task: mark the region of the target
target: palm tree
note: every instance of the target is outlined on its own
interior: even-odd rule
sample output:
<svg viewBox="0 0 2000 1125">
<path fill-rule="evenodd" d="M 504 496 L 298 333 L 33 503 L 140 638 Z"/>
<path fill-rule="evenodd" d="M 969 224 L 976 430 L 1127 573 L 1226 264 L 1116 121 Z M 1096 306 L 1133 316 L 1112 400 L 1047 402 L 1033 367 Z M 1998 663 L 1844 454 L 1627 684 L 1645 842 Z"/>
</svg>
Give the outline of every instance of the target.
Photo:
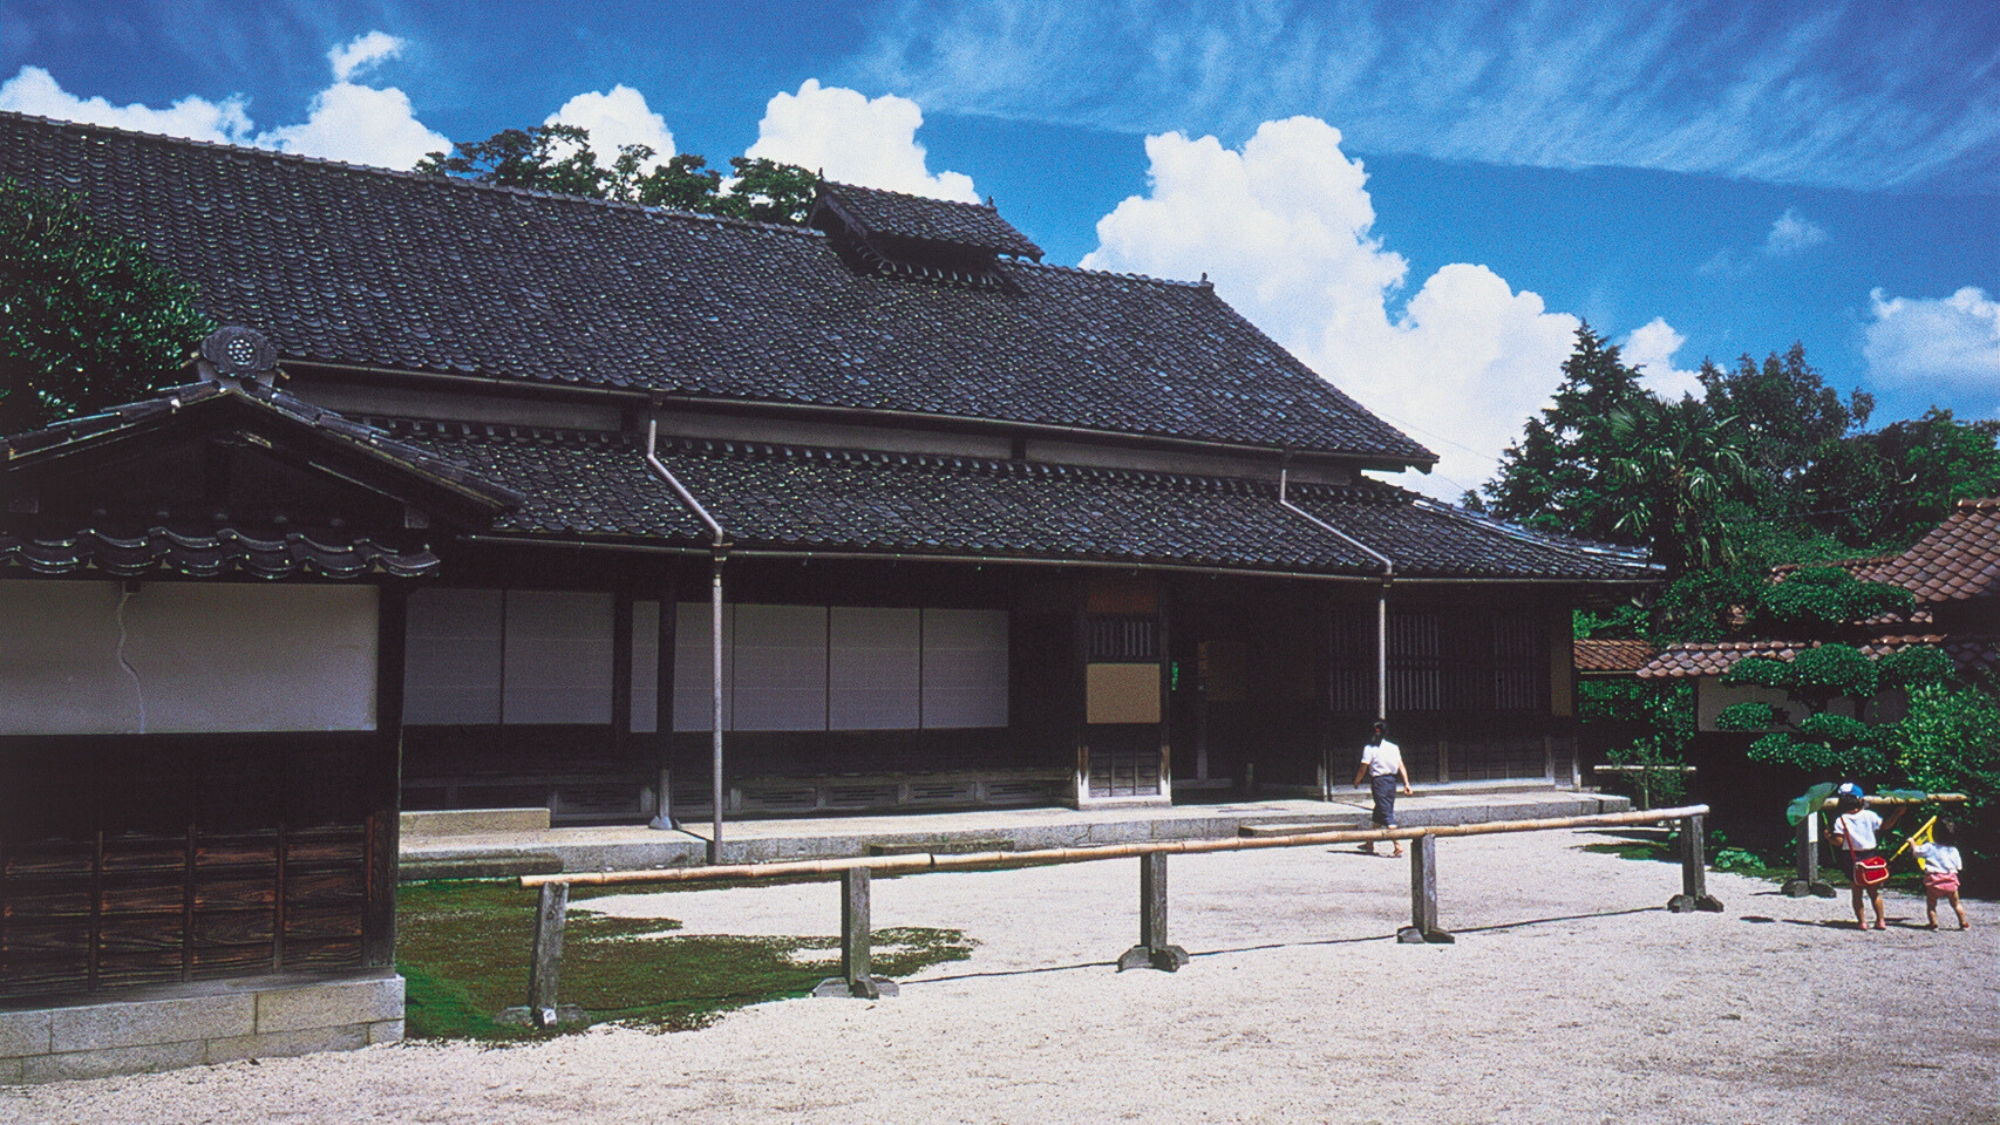
<svg viewBox="0 0 2000 1125">
<path fill-rule="evenodd" d="M 1731 562 L 1721 511 L 1724 501 L 1749 497 L 1755 479 L 1743 451 L 1745 438 L 1733 417 L 1718 417 L 1704 402 L 1688 396 L 1671 404 L 1647 397 L 1606 416 L 1606 431 L 1617 454 L 1610 459 L 1611 504 L 1617 529 L 1649 545 L 1671 580 L 1692 567 L 1705 569 Z"/>
</svg>

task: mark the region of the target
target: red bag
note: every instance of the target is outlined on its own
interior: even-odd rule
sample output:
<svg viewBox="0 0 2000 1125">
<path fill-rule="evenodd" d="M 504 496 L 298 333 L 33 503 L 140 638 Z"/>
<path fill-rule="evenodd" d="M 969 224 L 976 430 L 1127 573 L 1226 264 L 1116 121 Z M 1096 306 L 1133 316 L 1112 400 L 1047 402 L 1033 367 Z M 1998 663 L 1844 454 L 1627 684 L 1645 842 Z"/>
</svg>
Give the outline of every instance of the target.
<svg viewBox="0 0 2000 1125">
<path fill-rule="evenodd" d="M 1886 882 L 1889 877 L 1888 860 L 1880 856 L 1869 856 L 1855 860 L 1853 868 L 1854 880 L 1860 887 L 1874 887 Z"/>
</svg>

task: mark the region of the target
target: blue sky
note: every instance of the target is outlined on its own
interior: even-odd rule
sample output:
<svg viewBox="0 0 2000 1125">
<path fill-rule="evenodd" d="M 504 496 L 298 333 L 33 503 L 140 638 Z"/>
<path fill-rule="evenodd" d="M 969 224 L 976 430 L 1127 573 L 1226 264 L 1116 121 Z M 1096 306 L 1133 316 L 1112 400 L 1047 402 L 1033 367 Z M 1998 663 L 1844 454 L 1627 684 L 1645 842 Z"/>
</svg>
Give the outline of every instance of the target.
<svg viewBox="0 0 2000 1125">
<path fill-rule="evenodd" d="M 1552 388 L 1579 318 L 1626 346 L 1667 391 L 1704 357 L 1761 356 L 1800 340 L 1832 385 L 1877 393 L 1879 424 L 1941 404 L 1969 417 L 2000 417 L 2000 5 L 1964 3 L 1416 3 L 1153 2 L 587 3 L 0 2 L 0 106 L 400 167 L 436 144 L 560 116 L 612 137 L 723 160 L 747 150 L 824 168 L 831 177 L 955 198 L 989 196 L 1058 262 L 1178 277 L 1212 276 L 1226 299 L 1329 378 L 1445 457 L 1436 475 L 1407 483 L 1446 498 L 1491 476 L 1495 456 Z"/>
</svg>

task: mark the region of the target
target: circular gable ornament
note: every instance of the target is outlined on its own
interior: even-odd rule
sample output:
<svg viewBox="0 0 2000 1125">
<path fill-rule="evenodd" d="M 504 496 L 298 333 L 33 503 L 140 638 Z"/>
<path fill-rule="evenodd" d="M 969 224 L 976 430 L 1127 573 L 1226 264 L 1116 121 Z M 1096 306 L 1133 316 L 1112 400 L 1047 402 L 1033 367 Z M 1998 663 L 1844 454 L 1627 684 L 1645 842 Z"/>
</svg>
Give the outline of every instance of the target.
<svg viewBox="0 0 2000 1125">
<path fill-rule="evenodd" d="M 262 333 L 244 326 L 226 326 L 212 333 L 202 342 L 197 368 L 204 379 L 214 382 L 256 382 L 267 387 L 273 385 L 277 366 L 277 350 Z"/>
</svg>

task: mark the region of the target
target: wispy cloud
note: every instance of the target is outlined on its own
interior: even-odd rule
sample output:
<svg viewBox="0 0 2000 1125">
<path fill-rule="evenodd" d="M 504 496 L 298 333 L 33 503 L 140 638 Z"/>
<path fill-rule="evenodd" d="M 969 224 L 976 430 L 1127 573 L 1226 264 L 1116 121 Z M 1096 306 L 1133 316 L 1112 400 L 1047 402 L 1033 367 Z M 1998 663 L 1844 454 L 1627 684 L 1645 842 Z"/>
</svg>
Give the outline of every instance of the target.
<svg viewBox="0 0 2000 1125">
<path fill-rule="evenodd" d="M 1802 215 L 1794 208 L 1788 208 L 1773 224 L 1762 247 L 1762 252 L 1769 257 L 1794 257 L 1826 241 L 1828 236 L 1825 230 Z"/>
<path fill-rule="evenodd" d="M 1794 208 L 1788 208 L 1772 222 L 1761 244 L 1753 248 L 1725 247 L 1717 251 L 1696 268 L 1698 274 L 1712 276 L 1748 273 L 1755 269 L 1761 259 L 1789 259 L 1798 257 L 1829 240 L 1827 231 Z"/>
<path fill-rule="evenodd" d="M 1933 0 L 1891 8 L 1854 1 L 1812 6 L 1720 0 L 1670 6 L 1599 0 L 1576 4 L 1334 2 L 1202 0 L 1133 0 L 1117 5 L 1079 5 L 1063 0 L 906 0 L 877 24 L 871 44 L 840 77 L 860 87 L 894 90 L 935 111 L 982 114 L 1139 133 L 1184 129 L 1245 137 L 1261 122 L 1304 112 L 1341 123 L 1352 148 L 1494 163 L 1562 167 L 1614 165 L 1858 189 L 1909 187 L 1985 192 L 2000 189 L 2000 7 Z"/>
<path fill-rule="evenodd" d="M 347 43 L 339 45 L 330 50 L 328 56 L 336 82 L 348 82 L 358 74 L 392 58 L 400 57 L 405 41 L 375 29 Z"/>
</svg>

